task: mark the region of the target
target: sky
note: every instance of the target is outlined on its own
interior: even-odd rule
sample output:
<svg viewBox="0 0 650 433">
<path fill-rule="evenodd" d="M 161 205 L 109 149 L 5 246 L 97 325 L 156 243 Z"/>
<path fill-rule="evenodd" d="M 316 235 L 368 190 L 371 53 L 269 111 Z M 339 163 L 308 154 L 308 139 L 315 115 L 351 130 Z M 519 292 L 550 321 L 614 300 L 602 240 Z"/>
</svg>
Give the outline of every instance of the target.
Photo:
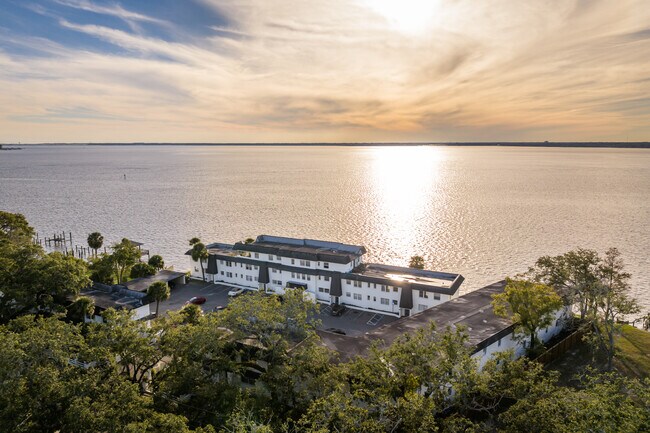
<svg viewBox="0 0 650 433">
<path fill-rule="evenodd" d="M 650 6 L 647 0 L 179 0 L 100 1 L 84 0 L 0 0 L 0 143 L 35 142 L 339 142 L 650 141 Z"/>
</svg>

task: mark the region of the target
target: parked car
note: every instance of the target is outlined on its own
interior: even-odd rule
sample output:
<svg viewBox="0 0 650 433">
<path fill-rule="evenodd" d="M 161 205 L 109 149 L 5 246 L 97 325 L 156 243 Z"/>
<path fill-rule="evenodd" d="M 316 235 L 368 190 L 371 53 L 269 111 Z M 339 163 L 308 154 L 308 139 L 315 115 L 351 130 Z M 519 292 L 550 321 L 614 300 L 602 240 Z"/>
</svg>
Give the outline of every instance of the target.
<svg viewBox="0 0 650 433">
<path fill-rule="evenodd" d="M 335 305 L 331 305 L 331 315 L 334 316 L 341 316 L 344 312 L 346 309 L 346 307 L 342 305 L 338 304 L 333 304 Z"/>
<path fill-rule="evenodd" d="M 241 288 L 234 288 L 228 292 L 228 296 L 233 297 L 239 296 L 240 295 L 245 292 L 245 289 Z"/>
<path fill-rule="evenodd" d="M 221 311 L 226 309 L 226 306 L 218 305 L 219 306 L 215 306 L 212 311 L 215 312 Z"/>
<path fill-rule="evenodd" d="M 204 304 L 207 301 L 205 297 L 192 297 L 188 302 L 188 303 L 198 305 Z"/>
</svg>

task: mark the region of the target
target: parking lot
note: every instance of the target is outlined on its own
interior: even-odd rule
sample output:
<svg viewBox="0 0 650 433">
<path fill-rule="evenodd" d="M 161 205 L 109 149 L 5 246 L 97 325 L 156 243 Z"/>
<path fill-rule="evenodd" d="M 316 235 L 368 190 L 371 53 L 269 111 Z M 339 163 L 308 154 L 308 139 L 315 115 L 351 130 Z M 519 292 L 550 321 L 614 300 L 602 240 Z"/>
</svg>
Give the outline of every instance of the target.
<svg viewBox="0 0 650 433">
<path fill-rule="evenodd" d="M 193 297 L 202 297 L 206 298 L 206 302 L 201 306 L 205 312 L 212 311 L 215 306 L 226 306 L 229 301 L 228 292 L 232 287 L 221 284 L 206 283 L 201 281 L 191 280 L 185 285 L 180 285 L 172 289 L 169 299 L 160 303 L 160 310 L 159 314 L 161 315 L 168 311 L 179 310 Z"/>
<path fill-rule="evenodd" d="M 355 310 L 347 308 L 341 316 L 332 316 L 330 306 L 320 303 L 320 312 L 317 318 L 321 321 L 320 330 L 343 332 L 347 335 L 357 336 L 398 319 L 395 317 L 377 313 Z M 204 312 L 211 312 L 217 306 L 227 306 L 230 300 L 227 294 L 233 287 L 223 284 L 213 284 L 195 280 L 191 280 L 185 285 L 180 285 L 172 289 L 169 299 L 160 303 L 160 316 L 168 311 L 179 310 L 193 297 L 206 297 L 206 302 L 201 305 Z"/>
<path fill-rule="evenodd" d="M 320 330 L 331 331 L 336 330 L 336 332 L 343 331 L 346 335 L 353 336 L 357 336 L 398 319 L 397 317 L 376 313 L 356 310 L 347 308 L 341 316 L 332 316 L 330 306 L 320 304 L 319 318 L 321 322 Z"/>
</svg>

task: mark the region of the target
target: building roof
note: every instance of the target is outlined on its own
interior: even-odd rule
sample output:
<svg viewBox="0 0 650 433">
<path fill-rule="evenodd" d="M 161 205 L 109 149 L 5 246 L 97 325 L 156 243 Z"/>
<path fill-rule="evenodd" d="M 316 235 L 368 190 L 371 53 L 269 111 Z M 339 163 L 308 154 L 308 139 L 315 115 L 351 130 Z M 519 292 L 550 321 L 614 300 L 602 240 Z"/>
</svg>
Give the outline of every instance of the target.
<svg viewBox="0 0 650 433">
<path fill-rule="evenodd" d="M 154 282 L 161 281 L 168 283 L 174 280 L 185 276 L 186 274 L 182 272 L 177 272 L 169 270 L 162 270 L 154 275 L 145 277 L 137 278 L 121 284 L 130 290 L 141 292 L 146 292 L 148 289 Z"/>
<path fill-rule="evenodd" d="M 261 235 L 252 243 L 248 244 L 239 242 L 234 245 L 234 250 L 262 253 L 313 261 L 320 261 L 344 264 L 350 263 L 367 252 L 365 247 L 361 246 L 317 240 L 281 237 L 265 235 Z"/>
<path fill-rule="evenodd" d="M 380 264 L 370 264 L 362 265 L 351 273 L 344 275 L 344 278 L 357 279 L 364 281 L 393 285 L 403 287 L 408 287 L 414 290 L 434 291 L 440 293 L 451 295 L 455 294 L 464 280 L 463 276 L 459 274 L 417 269 Z"/>
<path fill-rule="evenodd" d="M 139 307 L 143 305 L 142 299 L 126 295 L 124 293 L 116 292 L 108 292 L 103 290 L 91 289 L 86 289 L 81 291 L 80 295 L 89 297 L 93 299 L 96 307 L 102 310 L 110 308 L 131 310 Z"/>
<path fill-rule="evenodd" d="M 345 336 L 323 331 L 317 331 L 324 345 L 340 353 L 342 360 L 346 360 L 358 355 L 365 355 L 373 341 L 382 340 L 384 344 L 389 345 L 402 335 L 426 328 L 431 322 L 435 322 L 439 329 L 443 329 L 447 326 L 464 326 L 469 337 L 468 342 L 474 348 L 474 352 L 478 351 L 495 341 L 511 333 L 514 326 L 510 320 L 495 315 L 492 308 L 492 295 L 503 292 L 505 285 L 505 281 L 500 281 L 433 307 L 417 314 L 394 321 L 358 337 Z"/>
</svg>

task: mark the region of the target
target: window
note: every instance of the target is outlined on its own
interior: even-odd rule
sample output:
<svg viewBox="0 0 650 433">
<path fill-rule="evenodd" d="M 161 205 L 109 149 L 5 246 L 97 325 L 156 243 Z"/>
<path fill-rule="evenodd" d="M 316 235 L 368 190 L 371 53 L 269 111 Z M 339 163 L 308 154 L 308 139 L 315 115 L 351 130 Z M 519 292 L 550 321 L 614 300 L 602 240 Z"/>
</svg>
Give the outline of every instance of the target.
<svg viewBox="0 0 650 433">
<path fill-rule="evenodd" d="M 484 347 L 483 350 L 483 351 L 484 356 L 487 352 L 487 347 Z"/>
<path fill-rule="evenodd" d="M 353 283 L 354 287 L 356 287 L 360 288 L 362 284 L 360 281 L 356 281 L 356 279 Z"/>
<path fill-rule="evenodd" d="M 258 278 L 256 275 L 254 278 L 255 283 L 256 282 L 258 282 Z"/>
<path fill-rule="evenodd" d="M 351 297 L 351 293 L 350 292 L 346 292 L 346 297 Z"/>
<path fill-rule="evenodd" d="M 226 261 L 226 266 L 228 267 L 232 267 L 232 262 L 228 261 Z"/>
<path fill-rule="evenodd" d="M 381 291 L 384 292 L 389 292 L 390 290 L 391 289 L 387 287 L 383 285 L 382 284 Z"/>
<path fill-rule="evenodd" d="M 295 274 L 293 271 L 291 274 L 292 279 L 293 278 L 295 278 Z"/>
<path fill-rule="evenodd" d="M 291 264 L 295 264 L 295 259 L 292 258 L 291 260 Z"/>
<path fill-rule="evenodd" d="M 384 305 L 388 305 L 390 304 L 390 300 L 387 298 L 381 298 L 381 304 Z"/>
<path fill-rule="evenodd" d="M 427 299 L 428 297 L 428 296 L 427 292 L 423 291 L 424 290 L 419 290 L 419 296 L 420 298 L 424 298 Z"/>
<path fill-rule="evenodd" d="M 433 295 L 433 299 L 435 300 L 439 300 L 441 299 L 441 295 L 437 293 L 434 293 Z"/>
<path fill-rule="evenodd" d="M 311 279 L 310 275 L 307 275 L 306 277 L 307 281 L 310 281 Z"/>
<path fill-rule="evenodd" d="M 324 281 L 330 281 L 330 277 L 327 275 L 326 275 L 323 277 Z"/>
<path fill-rule="evenodd" d="M 253 266 L 254 270 L 258 270 L 260 268 L 256 265 Z"/>
<path fill-rule="evenodd" d="M 499 339 L 497 344 L 499 348 L 500 346 L 501 348 L 501 341 L 503 340 Z"/>
<path fill-rule="evenodd" d="M 273 261 L 273 255 L 268 254 L 270 255 L 267 257 L 269 257 L 269 261 Z"/>
<path fill-rule="evenodd" d="M 253 276 L 247 275 L 246 278 L 247 281 L 251 281 L 253 280 L 252 277 Z"/>
<path fill-rule="evenodd" d="M 323 264 L 323 268 L 328 269 L 329 269 L 329 262 L 324 262 Z"/>
<path fill-rule="evenodd" d="M 223 260 L 219 260 L 219 263 L 222 264 L 224 263 Z"/>
<path fill-rule="evenodd" d="M 396 285 L 394 288 L 393 286 L 393 291 L 396 292 L 398 292 L 398 288 Z"/>
<path fill-rule="evenodd" d="M 422 304 L 418 304 L 418 311 L 424 311 L 427 307 L 427 305 Z"/>
<path fill-rule="evenodd" d="M 259 253 L 254 253 L 254 258 L 259 258 Z"/>
<path fill-rule="evenodd" d="M 306 260 L 300 260 L 300 266 L 303 266 L 310 267 L 310 261 Z"/>
<path fill-rule="evenodd" d="M 280 280 L 272 280 L 272 284 L 280 285 L 280 286 L 282 285 L 282 281 Z"/>
<path fill-rule="evenodd" d="M 320 293 L 330 294 L 328 293 L 330 292 L 328 288 L 325 288 L 319 287 L 319 289 L 318 289 Z"/>
<path fill-rule="evenodd" d="M 273 273 L 277 273 L 277 269 L 273 268 L 271 268 L 271 272 Z"/>
<path fill-rule="evenodd" d="M 248 264 L 246 264 L 245 267 L 247 270 L 252 270 L 252 265 Z"/>
<path fill-rule="evenodd" d="M 354 300 L 362 300 L 362 298 L 361 294 L 355 293 L 353 295 Z"/>
<path fill-rule="evenodd" d="M 398 301 L 397 300 L 393 300 L 393 305 L 398 305 Z"/>
<path fill-rule="evenodd" d="M 226 275 L 226 277 L 230 278 L 234 277 L 233 276 L 232 272 L 227 272 Z"/>
<path fill-rule="evenodd" d="M 281 257 L 276 255 L 276 259 L 279 261 L 281 261 Z"/>
<path fill-rule="evenodd" d="M 348 285 L 351 284 L 351 280 L 347 279 L 346 278 L 346 282 Z"/>
</svg>

